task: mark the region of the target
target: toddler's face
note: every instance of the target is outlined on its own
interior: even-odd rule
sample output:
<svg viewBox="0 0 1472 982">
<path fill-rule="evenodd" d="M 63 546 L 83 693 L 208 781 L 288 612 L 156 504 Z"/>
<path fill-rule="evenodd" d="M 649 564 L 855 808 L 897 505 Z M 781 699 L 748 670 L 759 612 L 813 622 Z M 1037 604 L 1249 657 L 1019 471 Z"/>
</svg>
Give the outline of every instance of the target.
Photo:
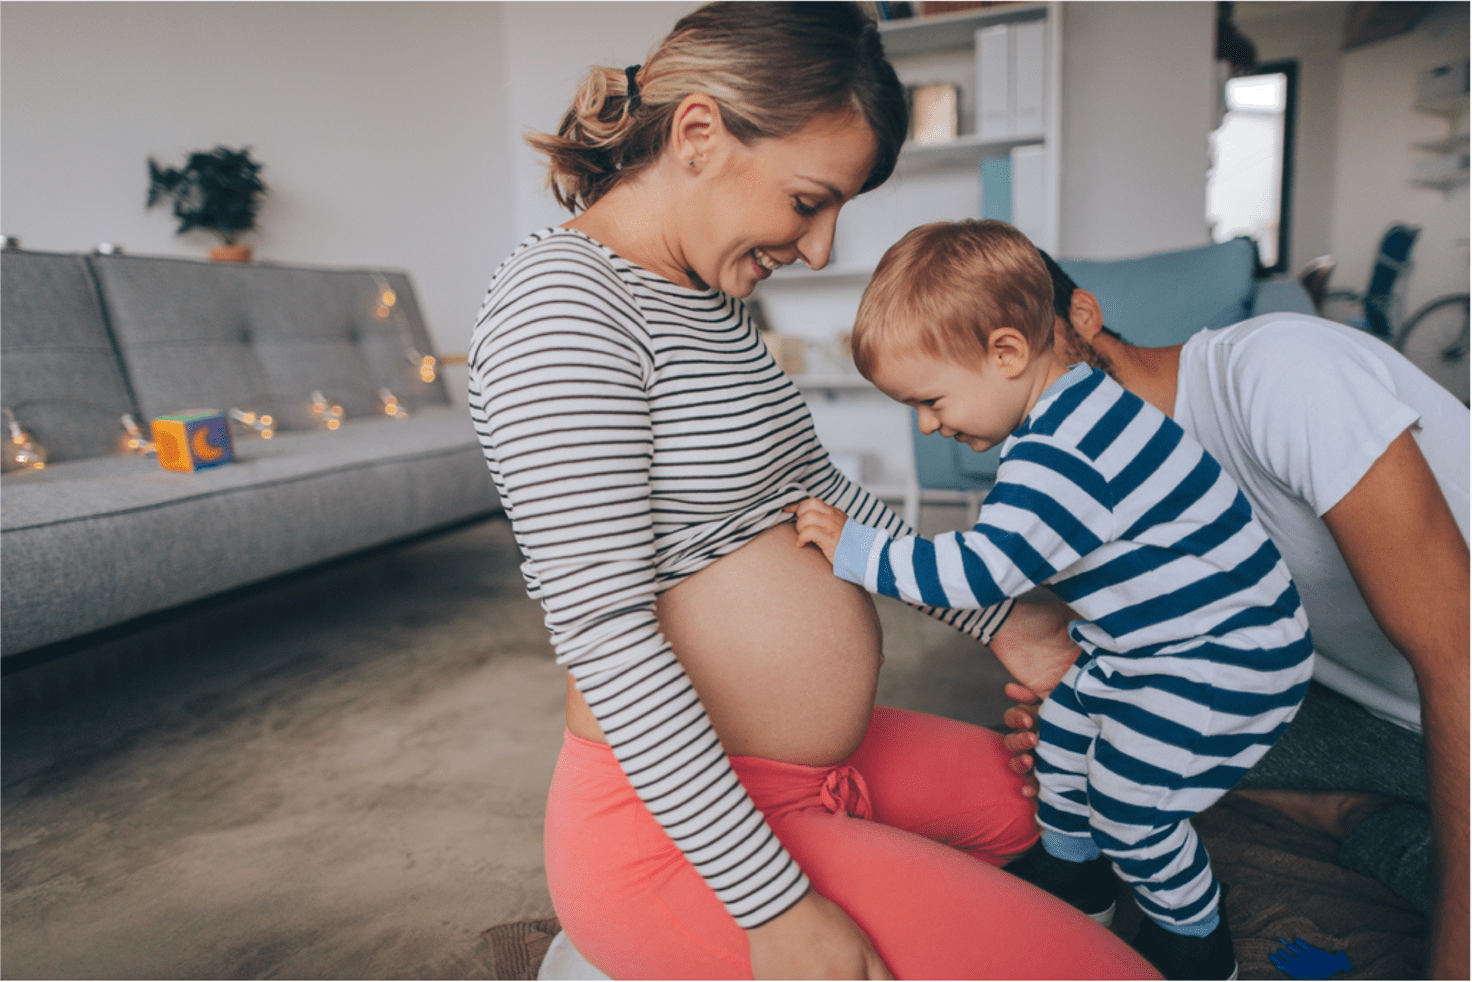
<svg viewBox="0 0 1472 982">
<path fill-rule="evenodd" d="M 944 437 L 958 440 L 979 453 L 1001 443 L 1022 423 L 1027 411 L 1027 386 L 1015 378 L 1009 378 L 987 358 L 974 365 L 966 365 L 916 352 L 891 353 L 879 360 L 872 377 L 874 384 L 889 397 L 917 409 L 919 428 L 926 434 L 938 432 Z"/>
</svg>

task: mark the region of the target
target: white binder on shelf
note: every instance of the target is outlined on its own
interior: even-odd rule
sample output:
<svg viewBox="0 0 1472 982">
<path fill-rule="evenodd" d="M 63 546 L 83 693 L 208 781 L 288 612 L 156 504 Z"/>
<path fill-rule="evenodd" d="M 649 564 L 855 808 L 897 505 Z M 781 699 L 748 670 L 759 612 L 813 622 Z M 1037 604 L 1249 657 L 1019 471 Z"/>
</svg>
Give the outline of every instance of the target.
<svg viewBox="0 0 1472 982">
<path fill-rule="evenodd" d="M 975 35 L 976 105 L 976 131 L 982 139 L 1003 139 L 1013 134 L 1011 43 L 1010 29 L 1007 24 L 978 28 Z"/>
<path fill-rule="evenodd" d="M 1012 89 L 1014 113 L 1012 132 L 1016 134 L 1030 134 L 1043 132 L 1045 119 L 1045 22 L 1039 20 L 1011 25 L 1012 49 L 1011 53 Z"/>
<path fill-rule="evenodd" d="M 1011 152 L 1011 172 L 1012 224 L 1036 244 L 1042 243 L 1045 223 L 1044 216 L 1045 159 L 1043 146 L 1038 143 L 1013 148 Z"/>
</svg>

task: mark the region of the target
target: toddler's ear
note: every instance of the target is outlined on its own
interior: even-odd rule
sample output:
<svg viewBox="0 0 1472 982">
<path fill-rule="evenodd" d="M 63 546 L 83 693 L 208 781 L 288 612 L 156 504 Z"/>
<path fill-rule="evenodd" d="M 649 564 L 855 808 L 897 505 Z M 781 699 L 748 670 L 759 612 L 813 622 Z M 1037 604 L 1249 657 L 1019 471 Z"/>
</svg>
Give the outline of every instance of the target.
<svg viewBox="0 0 1472 982">
<path fill-rule="evenodd" d="M 1008 378 L 1014 378 L 1026 368 L 1031 358 L 1031 347 L 1023 333 L 1014 328 L 1005 326 L 994 329 L 988 339 L 988 356 L 994 365 Z"/>
</svg>

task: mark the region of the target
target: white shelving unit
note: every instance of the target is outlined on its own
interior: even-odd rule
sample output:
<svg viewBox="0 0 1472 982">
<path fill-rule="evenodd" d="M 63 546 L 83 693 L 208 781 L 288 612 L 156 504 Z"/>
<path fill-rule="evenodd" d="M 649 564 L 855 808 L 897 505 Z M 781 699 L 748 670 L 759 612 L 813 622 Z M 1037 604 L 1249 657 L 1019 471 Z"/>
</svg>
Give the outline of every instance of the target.
<svg viewBox="0 0 1472 982">
<path fill-rule="evenodd" d="M 1413 144 L 1414 148 L 1430 155 L 1429 163 L 1435 163 L 1435 176 L 1412 178 L 1415 185 L 1445 191 L 1468 182 L 1468 159 L 1469 137 L 1465 125 L 1468 114 L 1468 94 L 1459 93 L 1417 103 L 1415 108 L 1420 112 L 1445 118 L 1450 132 L 1444 139 Z"/>
<path fill-rule="evenodd" d="M 880 28 L 888 54 L 904 84 L 951 83 L 960 88 L 961 132 L 953 142 L 904 146 L 893 177 L 886 185 L 848 204 L 840 218 L 833 262 L 821 271 L 792 267 L 776 272 L 757 290 L 767 318 L 777 334 L 800 337 L 821 348 L 851 327 L 863 289 L 884 250 L 911 228 L 932 220 L 981 217 L 981 161 L 1010 154 L 1015 147 L 1033 145 L 1043 148 L 1043 226 L 1035 241 L 1043 249 L 1056 252 L 1059 222 L 1059 148 L 1061 109 L 1061 6 L 1060 2 L 1014 4 L 882 23 Z M 859 375 L 820 369 L 793 379 L 806 394 L 820 438 L 830 450 L 859 454 L 863 459 L 861 483 L 882 497 L 902 504 L 912 525 L 918 518 L 919 490 L 915 480 L 909 409 L 887 399 Z M 1045 27 L 1043 129 L 984 140 L 977 134 L 975 40 L 979 27 L 1042 21 Z"/>
</svg>

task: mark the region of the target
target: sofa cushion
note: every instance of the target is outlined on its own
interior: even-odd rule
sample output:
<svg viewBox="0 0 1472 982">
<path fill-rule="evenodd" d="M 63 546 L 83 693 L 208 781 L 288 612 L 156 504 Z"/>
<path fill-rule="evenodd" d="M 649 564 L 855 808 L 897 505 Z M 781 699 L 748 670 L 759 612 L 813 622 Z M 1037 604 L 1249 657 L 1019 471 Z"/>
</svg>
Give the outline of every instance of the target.
<svg viewBox="0 0 1472 982">
<path fill-rule="evenodd" d="M 349 422 L 336 432 L 282 433 L 272 440 L 238 439 L 236 462 L 190 475 L 162 470 L 155 460 L 133 457 L 96 458 L 7 477 L 0 526 L 4 602 L 0 634 L 5 654 L 21 651 L 477 515 L 493 513 L 500 505 L 467 413 L 452 407 L 430 408 L 403 421 L 380 419 Z"/>
<path fill-rule="evenodd" d="M 1059 264 L 1081 288 L 1093 293 L 1099 300 L 1105 324 L 1133 344 L 1147 347 L 1180 344 L 1202 328 L 1221 328 L 1251 317 L 1254 294 L 1254 246 L 1248 238 L 1237 238 L 1229 242 L 1129 259 L 1104 261 L 1059 259 Z"/>
<path fill-rule="evenodd" d="M 380 274 L 397 295 L 392 317 L 378 317 L 379 281 L 371 271 L 203 262 L 126 256 L 97 256 L 92 260 L 139 406 L 148 418 L 196 407 L 238 408 L 271 413 L 285 430 L 312 428 L 317 422 L 308 409 L 309 394 L 315 389 L 343 408 L 348 418 L 380 415 L 379 389 L 387 388 L 409 409 L 449 404 L 442 382 L 423 383 L 405 350 L 431 351 L 408 278 L 399 273 Z"/>
<path fill-rule="evenodd" d="M 118 453 L 124 432 L 119 418 L 125 413 L 137 413 L 104 318 L 95 283 L 82 256 L 5 250 L 0 253 L 0 317 L 4 330 L 0 393 L 23 427 L 46 449 L 50 462 L 56 463 Z"/>
</svg>

